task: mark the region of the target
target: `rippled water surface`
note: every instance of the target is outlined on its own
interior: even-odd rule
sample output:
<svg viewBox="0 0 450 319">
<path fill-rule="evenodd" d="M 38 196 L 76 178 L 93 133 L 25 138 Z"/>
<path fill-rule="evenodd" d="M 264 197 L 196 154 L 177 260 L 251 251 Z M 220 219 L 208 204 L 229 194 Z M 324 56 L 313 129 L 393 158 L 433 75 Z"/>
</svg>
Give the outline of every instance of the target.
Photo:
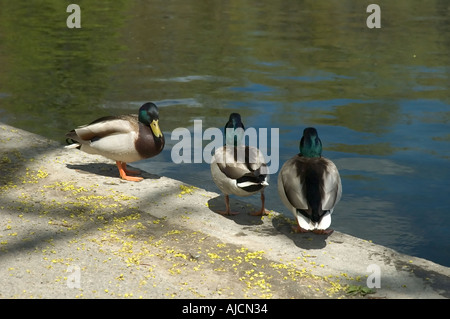
<svg viewBox="0 0 450 319">
<path fill-rule="evenodd" d="M 201 119 L 203 131 L 209 127 L 223 127 L 231 111 L 241 113 L 246 127 L 279 128 L 279 165 L 298 152 L 298 143 L 305 126 L 317 127 L 324 146 L 323 155 L 333 160 L 341 172 L 344 194 L 335 211 L 332 227 L 337 230 L 450 266 L 450 199 L 448 195 L 450 175 L 450 105 L 449 101 L 450 65 L 450 3 L 446 1 L 377 1 L 381 9 L 381 29 L 369 29 L 366 25 L 366 6 L 359 1 L 177 1 L 80 1 L 82 29 L 67 29 L 66 3 L 50 0 L 34 3 L 0 0 L 0 121 L 64 142 L 65 131 L 104 115 L 136 111 L 143 102 L 154 101 L 160 108 L 161 124 L 168 144 L 161 156 L 135 164 L 151 172 L 175 178 L 214 191 L 219 191 L 211 181 L 208 164 L 173 164 L 170 150 L 177 141 L 170 139 L 173 129 L 181 127 L 193 128 L 194 120 Z M 290 215 L 278 199 L 275 173 L 267 195 L 267 207 Z M 244 200 L 259 206 L 259 195 Z"/>
</svg>

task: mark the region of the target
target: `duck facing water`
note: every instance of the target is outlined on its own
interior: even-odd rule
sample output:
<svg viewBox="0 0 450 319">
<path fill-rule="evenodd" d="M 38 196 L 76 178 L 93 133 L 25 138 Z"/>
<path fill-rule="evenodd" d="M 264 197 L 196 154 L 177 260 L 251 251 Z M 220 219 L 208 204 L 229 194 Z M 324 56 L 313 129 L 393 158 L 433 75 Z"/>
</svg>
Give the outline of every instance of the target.
<svg viewBox="0 0 450 319">
<path fill-rule="evenodd" d="M 127 163 L 141 160 L 158 155 L 163 150 L 165 143 L 164 137 L 159 125 L 159 114 L 157 106 L 150 102 L 141 106 L 137 115 L 133 114 L 101 117 L 88 124 L 75 129 L 66 134 L 68 141 L 72 143 L 65 148 L 76 148 L 87 153 L 92 154 L 101 155 L 115 161 L 122 179 L 130 181 L 141 181 L 143 177 L 128 176 L 141 173 L 138 171 L 128 170 L 126 166 Z"/>
<path fill-rule="evenodd" d="M 225 194 L 226 211 L 220 213 L 224 215 L 233 215 L 238 214 L 230 210 L 229 199 L 229 195 L 233 194 L 239 196 L 249 196 L 259 192 L 261 193 L 261 200 L 262 206 L 259 211 L 252 213 L 252 215 L 263 215 L 267 213 L 264 207 L 265 200 L 264 193 L 264 189 L 268 184 L 268 170 L 264 156 L 257 148 L 244 145 L 244 126 L 238 113 L 232 113 L 228 121 L 225 126 L 225 133 L 226 145 L 216 150 L 211 162 L 211 173 L 213 180 L 219 189 Z"/>
<path fill-rule="evenodd" d="M 311 127 L 304 130 L 300 143 L 300 153 L 285 162 L 280 171 L 278 177 L 278 189 L 279 195 L 283 203 L 293 214 L 297 220 L 298 226 L 293 228 L 297 232 L 304 232 L 311 231 L 321 234 L 331 234 L 334 230 L 328 229 L 331 224 L 331 215 L 342 194 L 342 188 L 340 176 L 337 168 L 333 162 L 326 158 L 322 157 L 322 144 L 316 129 Z"/>
</svg>

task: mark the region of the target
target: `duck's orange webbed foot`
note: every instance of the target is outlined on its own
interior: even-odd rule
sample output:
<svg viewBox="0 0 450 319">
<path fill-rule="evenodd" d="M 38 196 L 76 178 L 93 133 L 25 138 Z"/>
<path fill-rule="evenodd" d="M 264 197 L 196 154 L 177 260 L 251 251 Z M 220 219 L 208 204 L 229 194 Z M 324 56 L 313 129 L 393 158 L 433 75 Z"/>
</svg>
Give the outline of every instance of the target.
<svg viewBox="0 0 450 319">
<path fill-rule="evenodd" d="M 292 226 L 292 230 L 296 233 L 306 233 L 310 231 L 304 229 L 298 225 L 294 226 Z"/>
<path fill-rule="evenodd" d="M 116 164 L 118 168 L 119 172 L 121 178 L 128 181 L 133 181 L 138 182 L 143 180 L 143 178 L 141 177 L 130 176 L 127 174 L 139 174 L 140 172 L 141 171 L 131 170 L 127 169 L 126 164 L 127 163 L 116 161 Z"/>
<path fill-rule="evenodd" d="M 330 235 L 335 231 L 332 229 L 324 229 L 326 230 L 320 229 L 316 229 L 312 231 L 313 233 L 323 235 Z"/>
<path fill-rule="evenodd" d="M 249 213 L 250 215 L 255 216 L 262 216 L 269 215 L 269 211 L 263 208 L 262 209 L 254 212 Z"/>
</svg>

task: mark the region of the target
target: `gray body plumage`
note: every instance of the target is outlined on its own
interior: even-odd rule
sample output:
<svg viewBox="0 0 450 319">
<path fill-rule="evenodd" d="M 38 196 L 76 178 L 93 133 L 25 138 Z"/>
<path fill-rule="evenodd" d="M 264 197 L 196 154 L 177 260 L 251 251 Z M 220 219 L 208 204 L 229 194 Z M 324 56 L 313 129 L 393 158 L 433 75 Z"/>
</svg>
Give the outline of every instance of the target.
<svg viewBox="0 0 450 319">
<path fill-rule="evenodd" d="M 150 127 L 139 122 L 137 115 L 130 114 L 128 115 L 115 116 L 101 118 L 87 125 L 74 129 L 65 135 L 75 143 L 66 147 L 71 148 L 77 148 L 86 153 L 100 155 L 115 161 L 126 162 L 133 162 L 154 156 L 160 153 L 164 146 L 164 137 L 158 138 L 153 135 Z"/>
<path fill-rule="evenodd" d="M 300 227 L 306 230 L 322 229 L 327 229 L 331 223 L 331 215 L 335 206 L 339 201 L 342 195 L 342 187 L 339 173 L 334 163 L 330 160 L 323 157 L 311 158 L 304 157 L 299 153 L 284 163 L 280 171 L 278 177 L 278 189 L 279 195 L 283 203 L 293 214 L 296 218 Z"/>
<path fill-rule="evenodd" d="M 224 194 L 228 195 L 249 196 L 263 190 L 268 184 L 267 166 L 263 154 L 257 148 L 246 146 L 237 146 L 235 147 L 227 145 L 216 150 L 211 162 L 211 172 L 213 180 L 217 186 Z"/>
</svg>

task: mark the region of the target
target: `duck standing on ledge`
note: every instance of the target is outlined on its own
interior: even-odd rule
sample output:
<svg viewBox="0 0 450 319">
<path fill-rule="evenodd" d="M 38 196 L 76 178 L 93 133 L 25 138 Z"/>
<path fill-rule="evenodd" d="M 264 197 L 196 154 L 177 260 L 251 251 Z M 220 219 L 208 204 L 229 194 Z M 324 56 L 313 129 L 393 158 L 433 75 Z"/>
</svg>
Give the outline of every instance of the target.
<svg viewBox="0 0 450 319">
<path fill-rule="evenodd" d="M 292 228 L 297 232 L 303 232 L 312 231 L 319 234 L 331 234 L 334 230 L 328 229 L 331 224 L 331 215 L 342 194 L 342 188 L 340 176 L 337 168 L 333 162 L 326 158 L 322 157 L 322 144 L 316 129 L 309 127 L 304 130 L 300 143 L 300 153 L 285 162 L 280 171 L 278 177 L 278 189 L 279 195 L 284 204 L 294 215 L 299 226 Z"/>
<path fill-rule="evenodd" d="M 213 180 L 219 189 L 225 194 L 226 212 L 219 212 L 224 215 L 235 215 L 239 213 L 230 211 L 229 195 L 233 194 L 239 196 L 250 196 L 260 191 L 262 206 L 260 210 L 250 214 L 255 216 L 268 214 L 264 207 L 265 200 L 264 193 L 264 189 L 268 184 L 268 168 L 264 157 L 260 150 L 254 147 L 244 145 L 244 126 L 238 113 L 232 113 L 228 121 L 225 126 L 225 133 L 226 145 L 216 150 L 211 162 L 211 172 Z"/>
<path fill-rule="evenodd" d="M 138 171 L 128 170 L 126 166 L 127 163 L 141 160 L 158 155 L 163 150 L 165 143 L 164 137 L 159 125 L 159 114 L 157 106 L 149 101 L 140 107 L 138 115 L 133 114 L 114 116 L 108 116 L 100 118 L 87 125 L 82 126 L 71 131 L 66 134 L 67 139 L 71 144 L 65 148 L 76 148 L 87 153 L 92 154 L 101 155 L 115 161 L 122 179 L 130 181 L 142 181 L 142 177 L 129 176 L 128 173 L 133 175 L 141 173 Z"/>
</svg>

